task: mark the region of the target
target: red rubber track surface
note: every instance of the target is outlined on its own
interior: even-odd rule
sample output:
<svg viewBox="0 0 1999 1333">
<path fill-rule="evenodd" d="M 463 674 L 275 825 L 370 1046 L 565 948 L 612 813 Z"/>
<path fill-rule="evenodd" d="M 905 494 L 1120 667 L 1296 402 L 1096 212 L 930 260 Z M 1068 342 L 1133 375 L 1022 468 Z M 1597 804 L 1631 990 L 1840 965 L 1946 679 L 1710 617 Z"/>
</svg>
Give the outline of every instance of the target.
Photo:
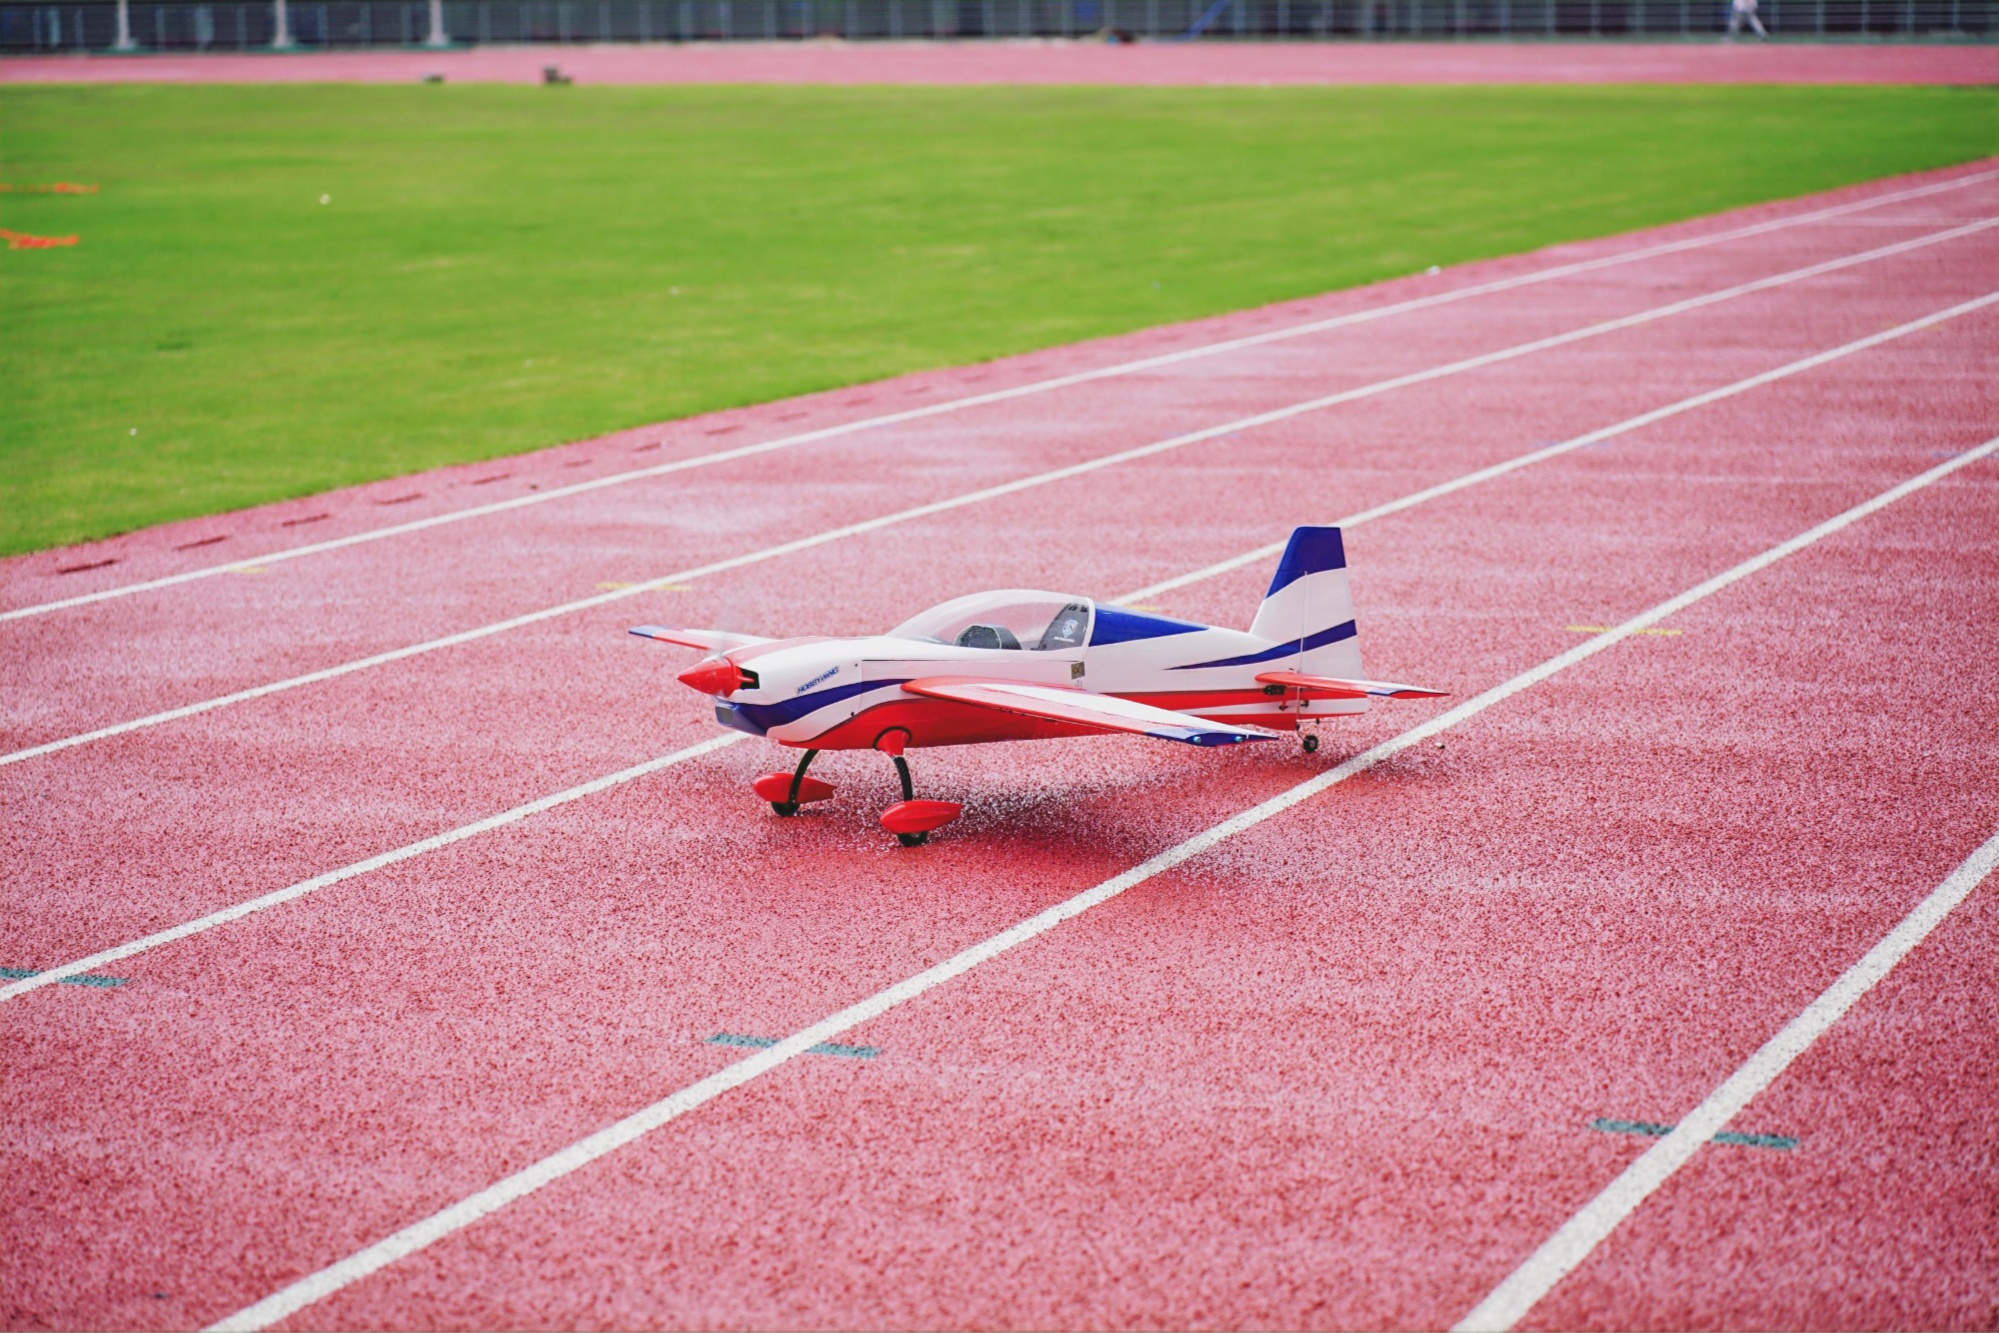
<svg viewBox="0 0 1999 1333">
<path fill-rule="evenodd" d="M 825 84 L 1071 84 L 1173 86 L 1199 85 L 1768 83 L 1789 84 L 1991 84 L 1999 81 L 1999 52 L 1990 47 L 1643 43 L 1146 43 L 1121 47 L 1095 41 L 1016 41 L 493 46 L 469 50 L 53 56 L 0 59 L 0 82 L 413 82 L 433 73 L 464 82 L 540 83 L 549 64 L 587 84 L 726 83 Z"/>
<path fill-rule="evenodd" d="M 1645 1146 L 1591 1120 L 1670 1122 L 1690 1109 L 1999 826 L 1989 718 L 1999 697 L 1999 463 L 1980 461 L 1618 646 L 843 1037 L 876 1057 L 806 1056 L 299 1314 L 295 1326 L 1439 1326 L 1453 1323 Z M 122 987 L 50 986 L 0 1006 L 7 1088 L 0 1283 L 8 1327 L 190 1327 L 214 1321 L 742 1057 L 712 1035 L 783 1036 L 1115 874 L 1443 708 L 1447 701 L 1383 707 L 1333 731 L 1316 757 L 1276 745 L 1217 752 L 1113 738 L 918 753 L 917 795 L 967 802 L 966 818 L 909 852 L 872 824 L 895 790 L 879 755 L 828 755 L 815 767 L 842 795 L 780 822 L 747 789 L 784 752 L 753 740 L 117 964 Z M 860 632 L 977 586 L 1052 586 L 1113 596 L 1999 287 L 1999 242 L 1987 231 L 630 600 L 0 770 L 6 833 L 5 967 L 48 967 L 712 736 L 702 702 L 670 679 L 695 655 L 624 637 L 628 622 L 724 619 L 764 632 Z M 813 531 L 1999 212 L 1989 181 L 1945 195 L 1259 348 L 629 486 L 1 627 L 14 747 L 445 632 Z M 1999 310 L 1990 308 L 1354 529 L 1348 539 L 1368 670 L 1473 695 L 1668 597 L 1998 433 Z M 1991 883 L 1733 1124 L 1797 1148 L 1708 1147 L 1533 1312 L 1533 1326 L 1990 1326 L 1999 1315 Z M 380 524 L 376 499 L 416 491 L 444 509 L 666 438 L 645 460 L 714 447 L 711 419 L 7 562 L 8 606 L 190 567 L 194 535 Z M 732 442 L 979 381 L 1013 382 L 1733 224 L 1740 215 L 1027 358 L 728 415 Z M 1245 623 L 1269 573 L 1256 565 L 1160 597 L 1174 615 Z M 120 565 L 58 576 L 93 551 Z"/>
</svg>

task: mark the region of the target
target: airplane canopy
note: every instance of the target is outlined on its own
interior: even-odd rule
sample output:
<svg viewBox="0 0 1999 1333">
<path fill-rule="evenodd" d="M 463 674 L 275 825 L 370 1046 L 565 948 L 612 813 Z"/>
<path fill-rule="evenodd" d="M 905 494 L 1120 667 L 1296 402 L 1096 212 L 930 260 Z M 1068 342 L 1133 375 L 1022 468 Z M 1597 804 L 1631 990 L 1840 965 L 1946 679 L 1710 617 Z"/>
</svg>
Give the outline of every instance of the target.
<svg viewBox="0 0 1999 1333">
<path fill-rule="evenodd" d="M 1042 591 L 1013 589 L 979 593 L 957 598 L 926 610 L 888 631 L 890 636 L 971 647 L 1041 651 L 1081 649 L 1088 641 L 1093 608 L 1089 598 Z"/>
</svg>

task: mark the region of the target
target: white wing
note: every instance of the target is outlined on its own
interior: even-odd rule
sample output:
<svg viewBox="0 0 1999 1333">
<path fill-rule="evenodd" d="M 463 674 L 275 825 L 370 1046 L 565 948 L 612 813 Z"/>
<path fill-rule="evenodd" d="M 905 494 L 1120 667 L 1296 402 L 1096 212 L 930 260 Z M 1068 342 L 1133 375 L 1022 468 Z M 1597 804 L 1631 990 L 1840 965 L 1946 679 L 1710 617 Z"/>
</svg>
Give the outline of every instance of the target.
<svg viewBox="0 0 1999 1333">
<path fill-rule="evenodd" d="M 915 695 L 981 706 L 1019 715 L 1206 746 L 1279 739 L 1275 733 L 1252 727 L 1230 726 L 1128 700 L 1062 687 L 974 677 L 935 677 L 905 682 L 902 690 Z"/>
</svg>

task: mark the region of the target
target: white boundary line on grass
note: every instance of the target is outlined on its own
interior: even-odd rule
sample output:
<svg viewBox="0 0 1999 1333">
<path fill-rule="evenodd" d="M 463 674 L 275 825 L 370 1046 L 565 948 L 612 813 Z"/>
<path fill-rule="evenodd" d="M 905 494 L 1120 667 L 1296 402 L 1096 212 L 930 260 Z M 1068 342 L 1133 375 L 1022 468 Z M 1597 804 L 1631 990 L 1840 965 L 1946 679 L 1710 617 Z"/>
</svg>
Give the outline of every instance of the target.
<svg viewBox="0 0 1999 1333">
<path fill-rule="evenodd" d="M 1997 228 L 1999 219 L 1988 219 L 1792 270 L 1562 333 L 1360 386 L 1047 471 L 842 526 L 756 550 L 444 636 L 1 754 L 1 767 L 415 657 L 644 594 L 666 583 L 683 583 L 1053 483 L 1410 386 L 1498 364 L 1761 291 Z"/>
<path fill-rule="evenodd" d="M 721 463 L 888 426 L 1174 365 L 1182 362 L 1306 336 L 1480 296 L 1840 217 L 1889 204 L 1935 195 L 1991 180 L 1999 171 L 1987 170 L 1789 217 L 1550 268 L 1365 310 L 927 405 L 601 477 L 563 487 L 122 586 L 0 612 L 1 623 L 188 583 L 254 566 L 263 566 L 566 498 L 630 482 Z"/>
<path fill-rule="evenodd" d="M 639 777 L 745 738 L 743 732 L 729 734 L 594 780 L 513 809 L 315 877 L 188 922 L 0 986 L 0 1003 L 155 948 L 214 928 L 381 867 L 417 856 Z M 1347 529 L 1592 443 L 1598 442 L 1928 327 L 1961 314 L 1999 302 L 1999 290 L 1985 296 L 1715 390 L 1708 391 L 1568 441 L 1335 521 Z M 1175 588 L 1240 567 L 1252 557 L 1282 549 L 1280 543 L 1111 600 L 1129 603 L 1162 589 Z"/>
<path fill-rule="evenodd" d="M 1579 663 L 1996 451 L 1997 437 L 1835 516 L 1416 726 L 982 942 L 839 1011 L 544 1158 L 447 1207 L 289 1285 L 211 1326 L 211 1333 L 261 1330 L 416 1252 L 451 1235 L 805 1053 L 809 1048 L 883 1015 L 1321 793 Z M 1692 1118 L 1674 1132 L 1697 1144 Z M 1674 1140 L 1671 1134 L 1650 1152 L 1657 1153 Z"/>
<path fill-rule="evenodd" d="M 1454 1333 L 1504 1333 L 1520 1320 L 1648 1198 L 1788 1068 L 1937 927 L 1999 864 L 1999 833 L 1978 848 L 1902 919 L 1897 926 L 1743 1063 L 1736 1071 L 1566 1222 L 1455 1326 Z"/>
</svg>

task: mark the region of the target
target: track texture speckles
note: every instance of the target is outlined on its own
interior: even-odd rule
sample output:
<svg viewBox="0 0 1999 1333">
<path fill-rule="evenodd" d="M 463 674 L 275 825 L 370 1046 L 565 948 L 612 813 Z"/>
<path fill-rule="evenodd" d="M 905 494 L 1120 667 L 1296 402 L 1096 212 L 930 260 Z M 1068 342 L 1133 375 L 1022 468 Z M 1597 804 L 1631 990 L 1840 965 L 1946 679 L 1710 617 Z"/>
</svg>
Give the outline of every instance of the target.
<svg viewBox="0 0 1999 1333">
<path fill-rule="evenodd" d="M 1598 655 L 833 1041 L 870 1058 L 802 1057 L 293 1316 L 296 1326 L 1446 1326 L 1462 1316 L 1653 1139 L 1592 1130 L 1598 1120 L 1674 1124 L 1999 826 L 1990 774 L 1999 465 L 1983 460 Z M 9 1199 L 0 1234 L 7 1325 L 182 1327 L 214 1322 L 756 1051 L 716 1037 L 785 1037 L 1583 641 L 1571 626 L 1613 625 L 1998 433 L 1999 314 L 1987 309 L 1355 528 L 1348 537 L 1369 669 L 1456 692 L 1358 718 L 1313 758 L 1279 745 L 1215 753 L 1110 739 L 915 754 L 919 794 L 968 802 L 966 819 L 911 853 L 873 825 L 895 788 L 879 755 L 826 756 L 839 799 L 779 822 L 747 790 L 782 755 L 747 741 L 103 969 L 120 987 L 50 986 L 0 1005 Z M 4 967 L 44 969 L 711 737 L 700 701 L 670 682 L 689 655 L 622 637 L 631 619 L 728 620 L 758 630 L 860 631 L 979 585 L 1052 585 L 1113 596 L 1982 294 L 1997 270 L 1988 232 L 697 581 L 690 585 L 2 769 L 8 876 Z M 703 552 L 756 546 L 1867 248 L 1880 236 L 1806 226 L 1288 342 L 478 520 L 0 627 L 27 679 L 6 705 L 15 745 L 665 572 Z M 1530 1326 L 1989 1326 L 1999 1302 L 1988 1203 L 1996 1187 L 1989 884 L 1729 1127 L 1797 1139 L 1796 1147 L 1709 1146 L 1532 1312 Z M 1159 595 L 1171 613 L 1241 623 L 1269 575 L 1262 563 Z M 1187 342 L 1185 329 L 1074 350 L 1086 366 Z M 1396 300 L 1398 284 L 1276 312 L 1296 319 Z M 120 538 L 164 573 L 190 532 Z M 1954 217 L 1999 212 L 1988 182 L 1950 195 Z M 1918 234 L 1940 210 L 1933 198 L 1880 209 Z M 1538 255 L 1454 276 L 1465 283 L 1554 261 Z M 1197 338 L 1261 328 L 1259 312 L 1196 329 Z M 10 605 L 49 574 L 14 562 Z M 739 412 L 747 436 L 801 408 Z M 1025 381 L 1059 360 L 991 368 Z M 384 493 L 451 493 L 429 476 Z"/>
</svg>

